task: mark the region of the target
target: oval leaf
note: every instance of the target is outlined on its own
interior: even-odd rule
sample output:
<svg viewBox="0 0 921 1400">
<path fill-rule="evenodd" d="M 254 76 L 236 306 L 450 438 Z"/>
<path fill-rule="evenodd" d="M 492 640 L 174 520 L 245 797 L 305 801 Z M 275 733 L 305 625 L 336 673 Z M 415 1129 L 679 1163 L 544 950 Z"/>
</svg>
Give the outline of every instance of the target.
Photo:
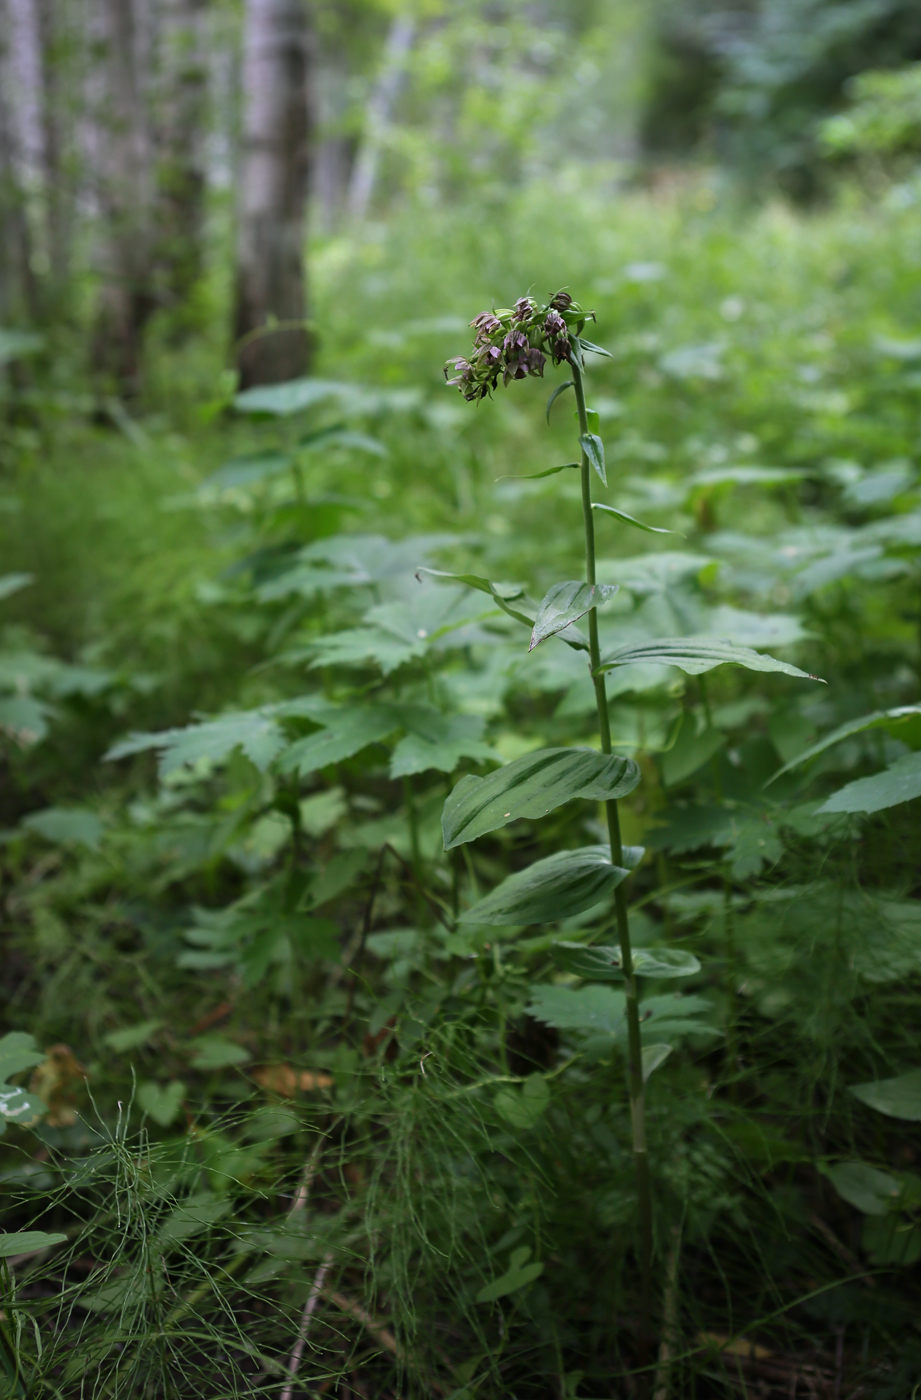
<svg viewBox="0 0 921 1400">
<path fill-rule="evenodd" d="M 548 638 L 563 630 L 587 612 L 604 604 L 618 592 L 620 585 L 589 584 L 578 581 L 568 581 L 553 585 L 542 601 L 532 632 L 529 651 Z"/>
<path fill-rule="evenodd" d="M 22 1254 L 32 1253 L 65 1242 L 68 1237 L 64 1233 L 49 1233 L 38 1231 L 23 1231 L 20 1232 L 0 1234 L 0 1259 L 12 1258 Z"/>
<path fill-rule="evenodd" d="M 888 1116 L 905 1121 L 921 1122 L 921 1067 L 892 1078 L 851 1086 L 849 1092 L 867 1105 Z"/>
<path fill-rule="evenodd" d="M 654 1071 L 663 1064 L 672 1050 L 672 1046 L 668 1044 L 651 1044 L 642 1048 L 641 1053 L 642 1076 L 645 1083 Z"/>
<path fill-rule="evenodd" d="M 645 643 L 628 645 L 618 649 L 605 659 L 599 670 L 603 673 L 618 667 L 633 664 L 673 665 L 690 674 L 700 674 L 722 664 L 738 664 L 752 671 L 781 673 L 799 678 L 819 680 L 821 679 L 794 666 L 748 648 L 707 636 L 688 636 L 690 637 L 661 639 Z"/>
<path fill-rule="evenodd" d="M 464 914 L 459 922 L 494 925 L 524 925 L 553 922 L 575 915 L 599 902 L 626 878 L 642 857 L 643 848 L 624 847 L 625 868 L 612 864 L 609 846 L 599 846 L 559 852 L 506 879 L 501 885 Z"/>
<path fill-rule="evenodd" d="M 554 959 L 564 970 L 587 980 L 610 981 L 619 979 L 623 975 L 621 949 L 616 946 L 590 946 L 564 942 L 554 945 L 552 951 Z M 664 947 L 635 949 L 632 954 L 635 976 L 663 979 L 693 976 L 701 970 L 701 964 L 693 954 L 679 949 Z"/>
<path fill-rule="evenodd" d="M 548 400 L 546 407 L 546 419 L 548 426 L 550 419 L 550 411 L 555 400 L 564 392 L 568 389 L 573 387 L 574 383 L 572 380 L 567 380 L 561 384 L 553 391 Z"/>
<path fill-rule="evenodd" d="M 633 760 L 611 755 L 604 755 L 587 748 L 552 748 L 525 755 L 484 777 L 466 776 L 453 789 L 443 808 L 442 825 L 445 850 L 474 839 L 520 818 L 538 819 L 573 798 L 604 801 L 624 796 L 634 790 L 640 781 L 640 769 Z"/>
<path fill-rule="evenodd" d="M 585 433 L 580 435 L 579 441 L 588 460 L 600 478 L 603 484 L 607 486 L 603 441 L 596 433 Z"/>
</svg>

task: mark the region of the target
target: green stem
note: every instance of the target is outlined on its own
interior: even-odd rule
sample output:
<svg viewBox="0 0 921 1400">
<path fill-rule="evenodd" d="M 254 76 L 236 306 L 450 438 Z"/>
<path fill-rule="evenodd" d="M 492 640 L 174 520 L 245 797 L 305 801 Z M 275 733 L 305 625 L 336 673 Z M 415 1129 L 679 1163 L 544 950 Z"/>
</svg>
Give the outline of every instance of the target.
<svg viewBox="0 0 921 1400">
<path fill-rule="evenodd" d="M 638 1356 L 639 1367 L 645 1366 L 649 1355 L 652 1294 L 652 1263 L 653 1241 L 652 1199 L 645 1128 L 645 1102 L 637 982 L 634 970 L 625 890 L 622 882 L 614 891 L 616 919 L 625 985 L 628 1040 L 628 1085 L 634 1158 L 637 1181 L 641 1280 Z M 588 612 L 590 656 L 602 751 L 605 755 L 611 753 L 611 737 L 604 675 L 599 673 L 601 661 L 598 633 L 597 608 Z M 583 447 L 581 455 L 581 478 L 585 539 L 586 577 L 589 584 L 596 583 L 594 528 L 591 495 L 591 465 Z M 621 865 L 624 859 L 617 800 L 613 799 L 605 803 L 613 864 Z M 581 366 L 574 346 L 572 365 L 580 435 L 589 433 Z M 639 1377 L 641 1388 L 646 1379 Z"/>
</svg>

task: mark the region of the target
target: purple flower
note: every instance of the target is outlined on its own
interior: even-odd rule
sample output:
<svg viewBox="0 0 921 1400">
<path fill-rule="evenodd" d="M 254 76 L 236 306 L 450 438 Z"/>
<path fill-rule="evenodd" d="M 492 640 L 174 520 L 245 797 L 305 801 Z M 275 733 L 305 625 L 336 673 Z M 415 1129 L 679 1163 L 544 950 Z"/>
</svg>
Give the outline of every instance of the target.
<svg viewBox="0 0 921 1400">
<path fill-rule="evenodd" d="M 560 291 L 550 300 L 550 307 L 557 311 L 565 311 L 573 302 L 571 295 L 564 291 Z"/>
<path fill-rule="evenodd" d="M 528 336 L 520 329 L 514 328 L 507 333 L 503 342 L 503 350 L 507 356 L 512 356 L 529 347 Z"/>
<path fill-rule="evenodd" d="M 551 309 L 548 313 L 543 324 L 544 333 L 551 338 L 556 338 L 560 336 L 565 336 L 567 332 L 566 324 L 562 317 L 557 310 Z"/>
<path fill-rule="evenodd" d="M 534 304 L 529 297 L 522 297 L 516 302 L 515 311 L 515 316 L 518 321 L 525 321 L 529 320 L 534 309 Z"/>
<path fill-rule="evenodd" d="M 498 330 L 502 328 L 498 318 L 492 312 L 482 312 L 469 323 L 476 331 L 476 343 L 483 343 Z"/>
</svg>

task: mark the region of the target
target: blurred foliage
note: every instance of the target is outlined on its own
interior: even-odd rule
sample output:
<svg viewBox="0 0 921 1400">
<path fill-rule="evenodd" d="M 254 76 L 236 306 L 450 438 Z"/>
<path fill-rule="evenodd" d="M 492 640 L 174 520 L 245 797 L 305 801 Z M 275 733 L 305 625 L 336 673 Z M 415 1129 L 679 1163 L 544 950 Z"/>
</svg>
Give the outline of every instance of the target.
<svg viewBox="0 0 921 1400">
<path fill-rule="evenodd" d="M 727 162 L 755 187 L 764 190 L 765 181 L 798 199 L 810 199 L 828 186 L 822 170 L 821 120 L 843 104 L 849 80 L 867 69 L 896 68 L 921 58 L 921 14 L 912 0 L 753 0 L 732 6 L 714 0 L 685 0 L 662 7 L 653 39 L 642 128 L 643 147 L 652 155 L 685 158 L 696 155 Z"/>
</svg>

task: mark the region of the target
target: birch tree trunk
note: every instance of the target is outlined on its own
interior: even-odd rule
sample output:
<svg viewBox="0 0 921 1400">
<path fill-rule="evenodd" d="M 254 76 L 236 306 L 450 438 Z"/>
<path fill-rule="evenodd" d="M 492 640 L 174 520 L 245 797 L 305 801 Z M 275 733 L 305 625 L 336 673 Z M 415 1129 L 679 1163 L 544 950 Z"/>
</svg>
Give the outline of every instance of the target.
<svg viewBox="0 0 921 1400">
<path fill-rule="evenodd" d="M 347 204 L 349 217 L 359 222 L 364 220 L 371 202 L 383 148 L 394 104 L 405 76 L 407 64 L 416 33 L 416 21 L 409 15 L 398 16 L 393 21 L 388 37 L 382 68 L 368 104 L 363 138 L 354 163 L 349 185 Z"/>
<path fill-rule="evenodd" d="M 202 272 L 206 177 L 204 152 L 208 107 L 208 76 L 204 51 L 204 23 L 207 0 L 160 0 L 160 96 L 157 141 L 157 259 L 160 288 L 164 302 L 178 312 L 179 321 Z"/>
<path fill-rule="evenodd" d="M 152 249 L 152 182 L 150 140 L 146 103 L 149 66 L 144 0 L 96 0 L 95 17 L 99 25 L 105 81 L 101 84 L 102 108 L 98 120 L 100 240 L 99 255 L 100 287 L 92 359 L 97 372 L 115 379 L 124 391 L 135 392 L 139 381 L 141 344 L 144 328 L 155 307 Z"/>
<path fill-rule="evenodd" d="M 309 340 L 304 322 L 306 311 L 304 254 L 306 201 L 308 192 L 310 123 L 309 114 L 310 40 L 305 0 L 246 0 L 243 70 L 244 102 L 238 214 L 236 329 L 241 386 L 279 382 L 303 375 L 309 363 Z"/>
<path fill-rule="evenodd" d="M 40 128 L 40 84 L 35 14 L 29 0 L 0 0 L 0 219 L 2 223 L 2 286 L 3 316 L 38 320 L 40 310 L 37 281 L 33 214 L 39 190 L 41 149 Z"/>
</svg>

